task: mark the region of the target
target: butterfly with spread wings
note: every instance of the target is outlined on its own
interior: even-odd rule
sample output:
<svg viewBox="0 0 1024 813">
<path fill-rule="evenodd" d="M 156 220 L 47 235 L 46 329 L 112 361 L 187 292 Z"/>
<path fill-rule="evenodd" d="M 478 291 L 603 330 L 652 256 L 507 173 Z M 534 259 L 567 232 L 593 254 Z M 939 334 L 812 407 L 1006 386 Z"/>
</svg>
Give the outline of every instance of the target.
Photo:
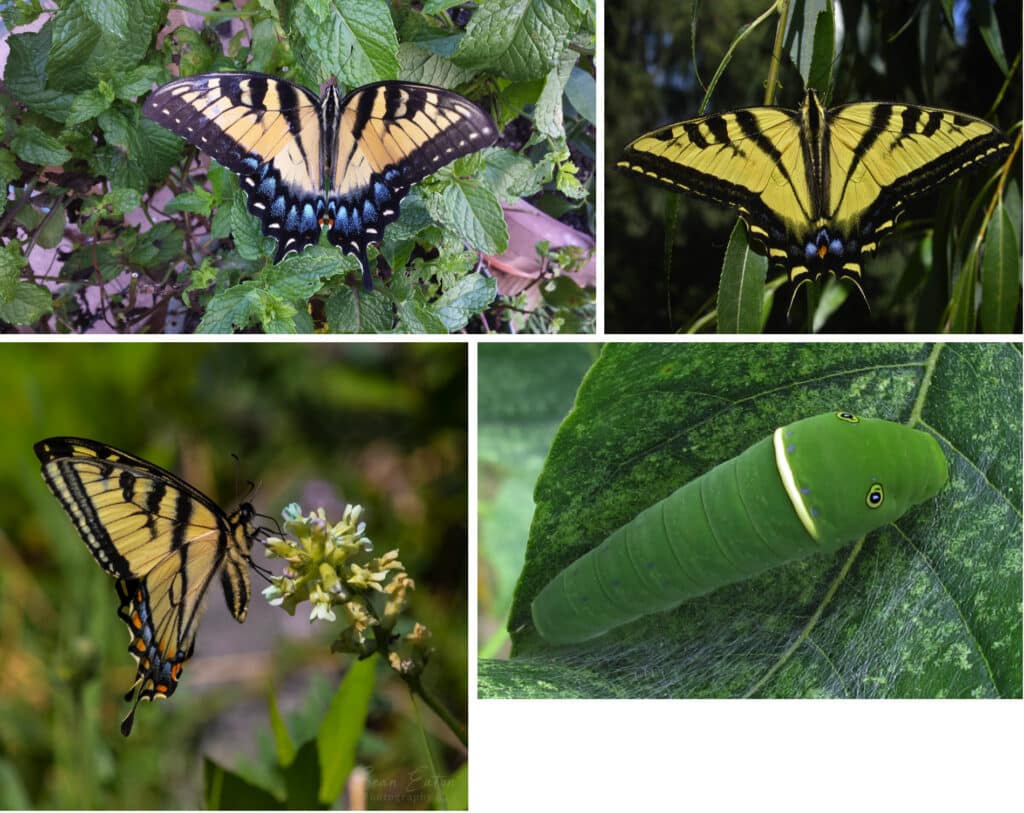
<svg viewBox="0 0 1024 813">
<path fill-rule="evenodd" d="M 385 226 L 398 219 L 400 204 L 410 187 L 455 159 L 492 145 L 498 137 L 496 126 L 484 111 L 460 95 L 438 87 L 389 80 L 359 87 L 342 98 L 333 79 L 321 96 L 288 81 L 256 72 L 204 74 L 176 80 L 151 93 L 142 112 L 240 175 L 250 211 L 260 220 L 263 232 L 277 240 L 275 262 L 316 242 L 325 226 L 331 243 L 359 259 L 365 290 L 373 290 L 366 246 L 382 240 Z"/>
<path fill-rule="evenodd" d="M 195 637 L 208 589 L 218 573 L 228 608 L 239 623 L 245 621 L 250 593 L 251 548 L 264 529 L 253 527 L 254 509 L 247 501 L 229 514 L 196 488 L 155 464 L 97 441 L 70 437 L 54 437 L 37 442 L 33 448 L 42 465 L 43 479 L 64 508 L 100 566 L 115 579 L 120 603 L 118 615 L 128 626 L 131 639 L 129 650 L 137 662 L 136 680 L 124 700 L 136 700 L 120 728 L 128 736 L 139 701 L 170 697 L 177 687 L 184 663 L 193 655 Z"/>
</svg>

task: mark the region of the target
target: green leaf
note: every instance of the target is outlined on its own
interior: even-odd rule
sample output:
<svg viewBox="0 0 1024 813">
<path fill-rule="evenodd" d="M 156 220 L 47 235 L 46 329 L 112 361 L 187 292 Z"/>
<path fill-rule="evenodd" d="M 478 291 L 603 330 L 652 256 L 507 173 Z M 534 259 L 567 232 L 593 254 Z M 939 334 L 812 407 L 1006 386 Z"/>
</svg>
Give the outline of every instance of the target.
<svg viewBox="0 0 1024 813">
<path fill-rule="evenodd" d="M 511 150 L 500 148 L 490 148 L 482 153 L 485 161 L 483 170 L 479 173 L 480 181 L 486 188 L 490 189 L 498 200 L 511 203 L 522 197 L 528 197 L 537 193 L 543 188 L 543 184 L 538 178 L 533 164 L 525 157 Z"/>
<path fill-rule="evenodd" d="M 772 697 L 1020 697 L 1022 689 L 1021 468 L 1021 348 L 1019 344 L 715 344 L 610 344 L 589 372 L 553 444 L 535 490 L 536 506 L 527 556 L 509 620 L 516 657 L 510 662 L 480 662 L 481 696 L 725 697 L 749 694 Z M 842 408 L 922 427 L 938 437 L 949 464 L 950 482 L 936 498 L 838 554 L 810 557 L 640 619 L 578 648 L 550 648 L 533 633 L 529 602 L 552 576 L 645 508 L 794 419 Z"/>
<path fill-rule="evenodd" d="M 488 68 L 507 79 L 516 80 L 541 78 L 555 66 L 583 22 L 583 17 L 576 8 L 556 0 L 492 0 L 478 7 L 453 58 L 454 63 L 467 67 L 480 69 Z"/>
<path fill-rule="evenodd" d="M 560 61 L 549 72 L 546 78 L 543 90 L 536 104 L 534 115 L 535 127 L 539 133 L 553 139 L 565 138 L 563 118 L 562 100 L 568 80 L 576 61 L 576 55 L 569 51 L 562 54 Z"/>
<path fill-rule="evenodd" d="M 56 202 L 52 211 L 48 214 L 42 227 L 38 232 L 36 238 L 37 244 L 45 248 L 55 248 L 62 241 L 67 221 L 65 208 L 63 202 Z"/>
<path fill-rule="evenodd" d="M 271 292 L 281 299 L 303 304 L 321 289 L 327 280 L 358 268 L 358 261 L 346 254 L 344 260 L 335 249 L 321 246 L 313 246 L 298 254 L 293 254 L 280 263 L 268 267 L 261 273 L 260 278 Z"/>
<path fill-rule="evenodd" d="M 131 101 L 149 92 L 155 83 L 160 82 L 164 77 L 164 69 L 156 65 L 138 65 L 122 77 L 114 77 L 113 82 L 116 98 Z"/>
<path fill-rule="evenodd" d="M 267 791 L 253 784 L 238 774 L 224 768 L 209 758 L 205 758 L 203 777 L 204 790 L 203 797 L 204 806 L 210 810 L 236 809 L 240 810 L 283 809 L 284 805 L 279 802 Z"/>
<path fill-rule="evenodd" d="M 297 751 L 296 746 L 288 730 L 284 719 L 281 715 L 275 692 L 271 691 L 268 700 L 268 710 L 275 749 L 279 765 L 286 765 L 294 761 Z"/>
<path fill-rule="evenodd" d="M 413 299 L 400 302 L 397 307 L 399 326 L 404 332 L 415 334 L 447 333 L 448 329 L 442 319 L 431 310 L 429 305 L 417 299 Z"/>
<path fill-rule="evenodd" d="M 200 188 L 194 191 L 180 194 L 167 203 L 163 210 L 167 213 L 188 212 L 202 215 L 208 217 L 212 212 L 214 197 L 211 193 Z"/>
<path fill-rule="evenodd" d="M 81 5 L 86 16 L 100 28 L 119 40 L 125 40 L 130 33 L 132 22 L 130 18 L 130 4 L 123 2 L 112 2 L 108 0 L 82 0 Z"/>
<path fill-rule="evenodd" d="M 216 280 L 218 275 L 218 271 L 210 257 L 205 257 L 198 268 L 192 267 L 189 279 L 189 284 L 182 292 L 182 299 L 188 307 L 192 307 L 190 295 L 193 291 L 203 291 L 211 286 Z"/>
<path fill-rule="evenodd" d="M 767 259 L 756 253 L 749 247 L 746 236 L 746 229 L 741 219 L 736 219 L 724 257 L 717 304 L 717 328 L 719 333 L 760 333 L 763 326 L 763 305 L 765 293 L 764 289 L 767 273 Z"/>
<path fill-rule="evenodd" d="M 982 262 L 982 297 L 980 319 L 982 331 L 990 333 L 1012 333 L 1021 298 L 1020 293 L 1020 251 L 1017 244 L 1014 226 L 1000 199 L 992 218 L 989 223 Z"/>
<path fill-rule="evenodd" d="M 47 66 L 53 30 L 53 20 L 48 20 L 38 32 L 14 34 L 8 40 L 10 50 L 5 69 L 4 80 L 11 93 L 31 111 L 62 122 L 65 118 L 76 94 L 63 90 L 56 90 L 47 86 Z"/>
<path fill-rule="evenodd" d="M 6 304 L 14 300 L 17 285 L 21 274 L 21 270 L 28 265 L 28 261 L 22 252 L 20 244 L 16 241 L 11 241 L 0 250 L 0 305 Z"/>
<path fill-rule="evenodd" d="M 8 182 L 18 177 L 20 173 L 14 154 L 10 150 L 0 147 L 0 179 Z"/>
<path fill-rule="evenodd" d="M 398 42 L 388 3 L 383 0 L 363 0 L 358 3 L 335 4 L 327 14 L 318 4 L 300 3 L 293 8 L 291 24 L 293 37 L 290 41 L 304 63 L 316 66 L 316 75 L 311 77 L 319 83 L 334 75 L 347 87 L 353 87 L 384 79 L 393 79 L 398 77 Z"/>
<path fill-rule="evenodd" d="M 383 333 L 392 331 L 394 320 L 391 304 L 385 296 L 378 291 L 369 292 L 361 291 L 357 292 L 347 286 L 340 289 L 329 297 L 325 304 L 325 317 L 329 331 L 333 333 Z"/>
<path fill-rule="evenodd" d="M 181 158 L 183 143 L 179 137 L 147 118 L 140 118 L 137 125 L 139 142 L 141 146 L 138 153 L 131 158 L 139 164 L 147 179 L 154 181 L 165 179 L 170 170 Z"/>
<path fill-rule="evenodd" d="M 578 66 L 574 66 L 565 88 L 565 94 L 575 110 L 585 119 L 592 124 L 597 124 L 596 103 L 596 81 L 592 75 Z"/>
<path fill-rule="evenodd" d="M 250 280 L 233 286 L 214 295 L 208 304 L 204 315 L 197 328 L 197 333 L 232 333 L 235 328 L 243 329 L 262 322 L 271 310 L 270 294 L 257 282 Z"/>
<path fill-rule="evenodd" d="M 45 12 L 40 0 L 19 0 L 18 2 L 8 3 L 0 10 L 0 16 L 8 29 L 25 26 L 33 22 Z"/>
<path fill-rule="evenodd" d="M 77 125 L 95 117 L 109 108 L 114 100 L 114 92 L 108 83 L 102 82 L 99 86 L 85 91 L 76 96 L 72 104 L 65 123 L 69 126 Z"/>
<path fill-rule="evenodd" d="M 267 253 L 264 247 L 265 239 L 269 244 L 270 238 L 265 238 L 262 231 L 260 221 L 250 214 L 246 206 L 246 197 L 239 189 L 235 195 L 231 210 L 230 225 L 236 248 L 240 256 L 244 259 L 252 261 L 264 258 Z"/>
<path fill-rule="evenodd" d="M 472 316 L 485 310 L 494 300 L 497 295 L 497 285 L 495 280 L 475 273 L 465 275 L 444 291 L 441 296 L 432 306 L 435 313 L 447 328 L 449 332 L 462 329 Z"/>
<path fill-rule="evenodd" d="M 367 714 L 375 683 L 375 672 L 378 658 L 370 658 L 363 660 L 357 660 L 352 664 L 335 694 L 317 735 L 317 748 L 321 769 L 319 792 L 319 801 L 324 804 L 333 804 L 340 796 L 346 781 L 355 764 L 356 750 L 365 731 Z"/>
<path fill-rule="evenodd" d="M 437 221 L 442 223 L 464 239 L 471 247 L 487 253 L 501 253 L 508 245 L 508 232 L 500 204 L 492 191 L 476 180 L 454 178 L 440 196 L 433 196 L 428 202 L 428 206 Z"/>
<path fill-rule="evenodd" d="M 116 77 L 136 68 L 146 56 L 151 43 L 152 36 L 165 12 L 163 3 L 158 0 L 130 0 L 126 2 L 112 2 L 108 0 L 88 0 L 88 2 L 64 4 L 54 19 L 53 35 L 47 68 L 48 78 L 51 84 L 81 91 L 93 85 L 96 77 Z"/>
<path fill-rule="evenodd" d="M 129 116 L 117 109 L 113 108 L 100 111 L 98 115 L 98 123 L 104 134 L 105 139 L 109 143 L 129 151 L 139 144 L 138 137 L 139 124 L 137 119 L 133 121 Z"/>
<path fill-rule="evenodd" d="M 139 236 L 137 244 L 132 251 L 129 257 L 129 263 L 146 267 L 160 267 L 180 257 L 184 250 L 184 234 L 175 224 L 169 221 L 161 221 Z"/>
<path fill-rule="evenodd" d="M 37 321 L 43 316 L 52 312 L 52 296 L 48 289 L 40 285 L 27 282 L 18 282 L 11 299 L 0 306 L 0 321 L 15 325 L 30 325 Z"/>
<path fill-rule="evenodd" d="M 141 195 L 135 189 L 113 189 L 102 198 L 101 205 L 108 208 L 111 214 L 118 216 L 122 215 L 137 208 L 141 205 Z"/>
<path fill-rule="evenodd" d="M 301 810 L 324 809 L 325 805 L 317 803 L 317 785 L 322 776 L 320 762 L 320 754 L 314 741 L 310 740 L 301 746 L 295 758 L 283 771 L 286 787 L 287 807 L 291 810 Z"/>
<path fill-rule="evenodd" d="M 476 72 L 457 66 L 447 58 L 423 47 L 418 43 L 403 42 L 399 46 L 397 57 L 400 67 L 400 75 L 404 81 L 418 82 L 446 88 L 454 88 L 471 80 Z"/>
<path fill-rule="evenodd" d="M 61 166 L 71 158 L 71 153 L 67 151 L 59 140 L 46 134 L 33 125 L 24 125 L 18 129 L 11 143 L 11 147 L 15 154 L 24 161 L 43 166 L 48 166 L 52 165 Z"/>
</svg>

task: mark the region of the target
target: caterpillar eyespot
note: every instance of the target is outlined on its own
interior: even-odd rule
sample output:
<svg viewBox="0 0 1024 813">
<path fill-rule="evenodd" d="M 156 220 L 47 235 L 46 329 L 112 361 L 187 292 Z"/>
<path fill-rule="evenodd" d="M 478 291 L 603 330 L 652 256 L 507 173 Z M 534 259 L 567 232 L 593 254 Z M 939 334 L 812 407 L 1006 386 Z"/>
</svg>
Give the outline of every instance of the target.
<svg viewBox="0 0 1024 813">
<path fill-rule="evenodd" d="M 927 433 L 885 420 L 862 418 L 848 412 L 832 412 L 794 422 L 690 482 L 647 509 L 559 573 L 538 594 L 530 607 L 535 627 L 544 639 L 556 645 L 586 641 L 643 615 L 673 608 L 682 602 L 797 559 L 834 550 L 897 519 L 915 505 L 935 496 L 947 482 L 947 463 L 937 440 Z"/>
<path fill-rule="evenodd" d="M 875 482 L 869 489 L 865 501 L 868 508 L 875 509 L 879 508 L 882 504 L 884 500 L 884 490 L 881 484 Z"/>
</svg>

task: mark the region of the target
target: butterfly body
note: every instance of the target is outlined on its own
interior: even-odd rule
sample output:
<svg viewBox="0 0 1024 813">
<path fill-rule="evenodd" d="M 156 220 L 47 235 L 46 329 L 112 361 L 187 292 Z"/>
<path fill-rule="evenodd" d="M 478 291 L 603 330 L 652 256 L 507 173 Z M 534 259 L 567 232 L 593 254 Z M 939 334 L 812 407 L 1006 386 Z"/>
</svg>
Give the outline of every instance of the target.
<svg viewBox="0 0 1024 813">
<path fill-rule="evenodd" d="M 240 175 L 249 211 L 260 219 L 262 231 L 277 240 L 275 262 L 316 242 L 325 227 L 330 242 L 360 260 L 366 290 L 373 288 L 366 252 L 368 244 L 382 240 L 385 226 L 398 219 L 401 200 L 413 185 L 455 159 L 495 143 L 497 128 L 485 112 L 456 93 L 428 85 L 390 81 L 358 87 L 342 98 L 333 79 L 320 97 L 303 87 L 269 75 L 254 73 L 212 73 L 180 79 L 156 89 L 145 103 L 143 112 Z"/>
<path fill-rule="evenodd" d="M 136 681 L 125 697 L 136 701 L 121 728 L 127 737 L 139 701 L 168 697 L 175 691 L 184 663 L 191 657 L 207 591 L 218 573 L 228 607 L 236 621 L 245 621 L 250 593 L 249 559 L 258 531 L 253 526 L 254 508 L 246 502 L 229 515 L 201 491 L 155 464 L 94 440 L 59 436 L 36 443 L 34 449 L 42 465 L 42 477 L 73 522 L 98 564 L 117 580 L 116 587 L 120 602 L 117 615 L 127 624 L 131 638 L 129 650 L 137 662 Z"/>
</svg>

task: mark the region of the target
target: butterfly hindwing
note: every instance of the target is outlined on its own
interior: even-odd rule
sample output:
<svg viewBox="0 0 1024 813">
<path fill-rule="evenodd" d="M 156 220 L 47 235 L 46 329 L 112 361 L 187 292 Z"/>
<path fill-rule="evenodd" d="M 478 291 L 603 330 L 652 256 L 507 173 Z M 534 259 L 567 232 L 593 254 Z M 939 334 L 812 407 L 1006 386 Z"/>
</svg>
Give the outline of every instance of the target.
<svg viewBox="0 0 1024 813">
<path fill-rule="evenodd" d="M 342 99 L 332 79 L 322 97 L 283 79 L 256 73 L 214 73 L 180 79 L 158 88 L 146 101 L 143 112 L 240 175 L 250 211 L 260 220 L 263 233 L 278 241 L 274 262 L 317 241 L 322 227 L 327 226 L 329 241 L 360 260 L 366 289 L 373 289 L 366 251 L 368 244 L 381 241 L 385 226 L 398 218 L 401 201 L 412 185 L 459 157 L 495 143 L 497 128 L 485 112 L 453 91 L 415 83 L 383 82 L 357 88 Z"/>
<path fill-rule="evenodd" d="M 250 588 L 247 564 L 256 533 L 251 526 L 253 510 L 247 502 L 229 516 L 204 494 L 166 470 L 133 455 L 96 441 L 58 436 L 35 444 L 44 480 L 65 509 L 100 566 L 116 579 L 120 606 L 117 613 L 128 626 L 131 637 L 129 650 L 138 662 L 136 680 L 127 698 L 136 693 L 135 704 L 121 728 L 128 735 L 138 702 L 174 693 L 184 662 L 191 656 L 206 592 L 219 571 L 229 609 L 239 622 L 245 619 Z"/>
</svg>

